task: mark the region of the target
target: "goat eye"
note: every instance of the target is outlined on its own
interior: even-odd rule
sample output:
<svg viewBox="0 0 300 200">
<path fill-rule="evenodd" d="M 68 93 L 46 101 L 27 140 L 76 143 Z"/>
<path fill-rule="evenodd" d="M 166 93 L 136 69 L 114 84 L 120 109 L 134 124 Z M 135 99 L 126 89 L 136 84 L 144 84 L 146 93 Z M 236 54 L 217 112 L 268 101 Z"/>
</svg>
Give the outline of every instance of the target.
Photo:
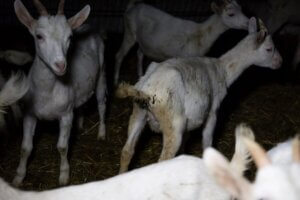
<svg viewBox="0 0 300 200">
<path fill-rule="evenodd" d="M 38 40 L 42 40 L 43 38 L 43 36 L 39 34 L 37 34 L 36 37 Z"/>
<path fill-rule="evenodd" d="M 271 53 L 273 49 L 272 48 L 269 48 L 265 50 L 270 53 L 270 51 Z"/>
<path fill-rule="evenodd" d="M 230 17 L 234 17 L 236 15 L 233 13 L 227 15 Z"/>
</svg>

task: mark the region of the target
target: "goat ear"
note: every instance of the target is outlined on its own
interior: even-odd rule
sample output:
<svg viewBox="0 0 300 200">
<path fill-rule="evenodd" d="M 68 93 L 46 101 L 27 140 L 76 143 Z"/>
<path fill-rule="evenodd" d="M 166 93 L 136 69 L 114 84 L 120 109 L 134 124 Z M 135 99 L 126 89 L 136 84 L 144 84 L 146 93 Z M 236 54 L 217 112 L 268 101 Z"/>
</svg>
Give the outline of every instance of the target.
<svg viewBox="0 0 300 200">
<path fill-rule="evenodd" d="M 83 23 L 88 17 L 91 9 L 89 5 L 86 5 L 85 7 L 74 16 L 68 19 L 68 22 L 72 29 L 76 29 L 77 28 L 81 25 L 83 24 Z"/>
<path fill-rule="evenodd" d="M 216 14 L 221 15 L 222 13 L 222 8 L 214 2 L 212 2 L 211 5 L 211 10 Z"/>
<path fill-rule="evenodd" d="M 35 19 L 30 15 L 28 11 L 25 7 L 23 3 L 19 0 L 15 0 L 14 5 L 15 12 L 17 16 L 21 23 L 23 23 L 32 33 L 32 29 L 35 22 Z"/>
<path fill-rule="evenodd" d="M 247 138 L 243 138 L 244 142 L 246 145 L 250 153 L 253 158 L 255 163 L 258 168 L 261 168 L 271 164 L 271 162 L 266 153 L 264 149 L 258 144 L 254 141 Z"/>
<path fill-rule="evenodd" d="M 251 186 L 251 184 L 243 177 L 236 173 L 235 172 L 230 166 L 230 164 L 226 158 L 221 154 L 217 151 L 212 148 L 207 148 L 204 152 L 203 156 L 203 160 L 209 172 L 210 172 L 217 182 L 221 187 L 226 189 L 230 194 L 236 198 L 240 199 L 245 196 L 246 196 L 248 191 Z"/>
<path fill-rule="evenodd" d="M 255 17 L 251 17 L 249 21 L 248 30 L 249 34 L 254 33 L 258 32 L 257 31 L 257 22 Z"/>
</svg>

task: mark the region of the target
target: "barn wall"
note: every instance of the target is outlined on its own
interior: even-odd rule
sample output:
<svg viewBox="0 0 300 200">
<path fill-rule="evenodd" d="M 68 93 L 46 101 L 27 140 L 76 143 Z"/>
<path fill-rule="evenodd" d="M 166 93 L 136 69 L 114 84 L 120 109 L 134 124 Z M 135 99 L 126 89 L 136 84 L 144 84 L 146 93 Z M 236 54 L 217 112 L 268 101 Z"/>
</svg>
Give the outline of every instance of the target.
<svg viewBox="0 0 300 200">
<path fill-rule="evenodd" d="M 126 0 L 66 0 L 65 11 L 66 15 L 70 16 L 74 14 L 82 8 L 85 4 L 90 4 L 92 8 L 92 12 L 89 18 L 90 23 L 98 25 L 102 28 L 110 32 L 122 32 L 123 28 L 122 17 L 128 1 Z M 210 14 L 210 0 L 149 0 L 145 0 L 144 2 L 154 6 L 176 16 L 197 21 Z M 0 26 L 21 26 L 16 17 L 14 13 L 13 4 L 14 0 L 0 0 Z M 58 0 L 40 0 L 47 8 L 50 13 L 54 14 L 57 8 Z M 31 0 L 21 0 L 25 5 L 33 16 L 38 16 Z"/>
</svg>

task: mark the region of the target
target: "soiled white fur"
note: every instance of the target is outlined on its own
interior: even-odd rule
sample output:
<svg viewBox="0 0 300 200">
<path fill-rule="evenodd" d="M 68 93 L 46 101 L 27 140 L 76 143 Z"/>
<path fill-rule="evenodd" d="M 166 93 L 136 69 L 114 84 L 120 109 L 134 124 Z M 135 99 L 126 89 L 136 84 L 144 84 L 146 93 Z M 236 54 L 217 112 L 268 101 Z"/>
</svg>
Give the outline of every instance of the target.
<svg viewBox="0 0 300 200">
<path fill-rule="evenodd" d="M 135 43 L 139 43 L 138 58 L 138 73 L 140 76 L 143 74 L 142 70 L 143 58 L 144 54 L 152 59 L 161 61 L 175 57 L 181 57 L 202 56 L 208 51 L 216 39 L 224 32 L 230 28 L 243 29 L 247 29 L 249 19 L 242 13 L 241 8 L 235 0 L 222 0 L 220 6 L 212 2 L 212 8 L 215 13 L 202 23 L 197 23 L 172 16 L 151 6 L 141 3 L 135 4 L 136 0 L 130 1 L 130 2 L 124 15 L 124 26 L 125 30 L 124 35 L 123 42 L 116 56 L 115 63 L 115 75 L 114 80 L 116 85 L 118 82 L 119 72 L 123 59 L 131 48 Z"/>
<path fill-rule="evenodd" d="M 254 64 L 260 66 L 275 69 L 280 67 L 282 59 L 274 45 L 270 35 L 266 35 L 264 30 L 257 32 L 256 22 L 255 18 L 251 18 L 249 25 L 249 35 L 232 49 L 219 58 L 198 57 L 184 58 L 173 58 L 161 63 L 152 63 L 144 76 L 133 86 L 124 85 L 119 88 L 116 94 L 123 98 L 128 96 L 133 98 L 137 104 L 134 105 L 133 112 L 130 118 L 128 132 L 128 139 L 122 151 L 120 172 L 126 171 L 134 151 L 135 145 L 143 128 L 148 121 L 153 131 L 159 131 L 163 133 L 163 149 L 159 161 L 174 157 L 180 146 L 184 132 L 203 126 L 203 148 L 211 146 L 217 117 L 217 112 L 224 97 L 226 96 L 228 87 L 236 80 L 245 69 Z M 257 40 L 261 40 L 259 44 Z"/>
</svg>

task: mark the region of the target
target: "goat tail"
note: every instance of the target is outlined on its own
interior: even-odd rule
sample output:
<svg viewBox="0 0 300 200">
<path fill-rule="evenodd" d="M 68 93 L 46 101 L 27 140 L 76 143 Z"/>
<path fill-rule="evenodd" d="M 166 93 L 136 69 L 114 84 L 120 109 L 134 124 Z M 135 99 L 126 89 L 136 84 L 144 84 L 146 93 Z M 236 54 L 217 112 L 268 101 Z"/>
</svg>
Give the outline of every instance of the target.
<svg viewBox="0 0 300 200">
<path fill-rule="evenodd" d="M 147 106 L 148 106 L 151 98 L 150 96 L 139 90 L 138 90 L 133 86 L 127 83 L 123 83 L 119 84 L 118 88 L 116 91 L 116 96 L 119 98 L 125 98 L 129 97 L 133 99 L 136 103 L 140 104 L 142 107 Z"/>
<path fill-rule="evenodd" d="M 249 128 L 246 124 L 242 123 L 243 124 L 238 125 L 235 130 L 235 151 L 230 163 L 232 169 L 236 171 L 236 172 L 241 175 L 245 172 L 244 171 L 248 169 L 248 165 L 251 160 L 250 154 L 246 145 L 244 142 L 244 138 L 250 139 L 250 140 L 254 141 L 255 137 L 253 132 L 250 127 Z"/>
<path fill-rule="evenodd" d="M 127 5 L 126 10 L 127 11 L 132 8 L 132 7 L 138 3 L 142 3 L 144 1 L 142 0 L 129 0 Z"/>
<path fill-rule="evenodd" d="M 5 84 L 0 92 L 0 111 L 4 112 L 4 107 L 8 106 L 16 102 L 24 96 L 27 92 L 29 88 L 29 84 L 26 76 L 22 72 L 18 72 L 15 74 L 13 74 Z"/>
</svg>

